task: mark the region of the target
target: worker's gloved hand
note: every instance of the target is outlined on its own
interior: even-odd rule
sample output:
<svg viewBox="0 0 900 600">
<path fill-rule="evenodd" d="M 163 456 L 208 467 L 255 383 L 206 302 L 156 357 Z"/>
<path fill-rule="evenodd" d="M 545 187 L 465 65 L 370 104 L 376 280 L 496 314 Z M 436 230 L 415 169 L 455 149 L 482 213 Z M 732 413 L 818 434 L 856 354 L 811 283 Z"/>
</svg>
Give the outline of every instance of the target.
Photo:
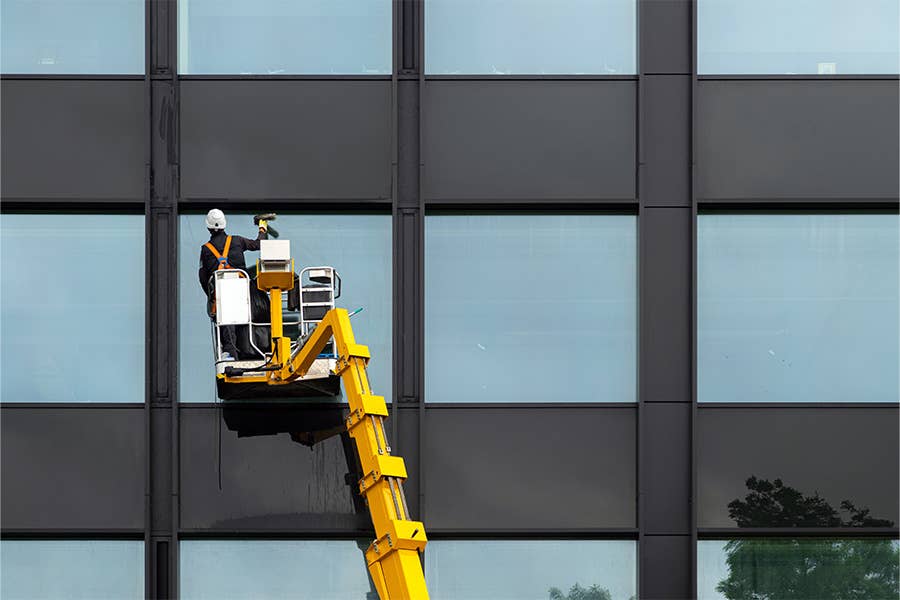
<svg viewBox="0 0 900 600">
<path fill-rule="evenodd" d="M 269 226 L 270 222 L 275 220 L 278 215 L 274 212 L 258 214 L 253 217 L 253 222 L 258 226 L 260 231 L 267 234 L 271 238 L 278 238 L 279 236 L 278 232 L 274 228 Z"/>
</svg>

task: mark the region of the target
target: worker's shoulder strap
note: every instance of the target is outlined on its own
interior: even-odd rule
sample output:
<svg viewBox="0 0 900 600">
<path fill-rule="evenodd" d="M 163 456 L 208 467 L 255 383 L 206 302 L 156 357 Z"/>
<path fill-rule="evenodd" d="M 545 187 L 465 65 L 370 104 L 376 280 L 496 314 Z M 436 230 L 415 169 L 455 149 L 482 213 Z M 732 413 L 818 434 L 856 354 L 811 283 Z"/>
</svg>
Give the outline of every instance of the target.
<svg viewBox="0 0 900 600">
<path fill-rule="evenodd" d="M 226 268 L 230 268 L 227 258 L 232 240 L 232 236 L 227 236 L 223 251 L 221 254 L 219 252 L 211 242 L 211 241 L 203 245 L 212 252 L 213 256 L 217 259 L 219 265 L 218 269 Z"/>
</svg>

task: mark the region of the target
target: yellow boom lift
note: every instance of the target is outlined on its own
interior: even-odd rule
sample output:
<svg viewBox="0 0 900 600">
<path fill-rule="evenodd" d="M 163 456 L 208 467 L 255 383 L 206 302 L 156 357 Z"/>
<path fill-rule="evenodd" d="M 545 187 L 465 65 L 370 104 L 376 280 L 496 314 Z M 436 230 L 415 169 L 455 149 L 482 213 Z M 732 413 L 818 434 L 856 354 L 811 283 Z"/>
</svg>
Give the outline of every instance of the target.
<svg viewBox="0 0 900 600">
<path fill-rule="evenodd" d="M 427 600 L 428 594 L 420 559 L 427 542 L 424 524 L 410 519 L 403 488 L 407 473 L 403 458 L 391 455 L 384 427 L 388 412 L 384 397 L 374 394 L 370 386 L 366 368 L 370 358 L 369 348 L 356 342 L 347 309 L 334 307 L 334 299 L 340 295 L 339 275 L 330 267 L 310 267 L 296 276 L 288 240 L 263 240 L 257 265 L 256 287 L 269 296 L 270 324 L 254 323 L 251 314 L 250 274 L 240 269 L 222 269 L 213 274 L 216 304 L 213 324 L 218 393 L 221 398 L 252 398 L 268 390 L 280 397 L 297 397 L 341 380 L 349 406 L 349 415 L 345 421 L 346 428 L 356 447 L 364 475 L 357 486 L 370 512 L 376 538 L 364 553 L 368 569 L 381 600 Z M 267 352 L 257 349 L 263 362 L 222 359 L 220 327 L 246 327 L 252 344 L 254 328 L 270 327 L 271 345 Z M 300 308 L 300 319 L 295 340 L 285 334 L 284 309 Z M 251 393 L 241 393 L 243 389 L 257 390 Z"/>
</svg>

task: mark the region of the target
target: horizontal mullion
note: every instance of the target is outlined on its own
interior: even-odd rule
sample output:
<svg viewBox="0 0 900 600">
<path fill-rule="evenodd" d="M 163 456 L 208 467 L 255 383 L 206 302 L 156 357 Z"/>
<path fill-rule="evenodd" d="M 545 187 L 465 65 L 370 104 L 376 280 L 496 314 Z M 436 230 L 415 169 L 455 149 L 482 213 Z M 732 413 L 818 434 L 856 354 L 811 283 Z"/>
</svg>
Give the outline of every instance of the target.
<svg viewBox="0 0 900 600">
<path fill-rule="evenodd" d="M 118 403 L 113 402 L 16 402 L 4 401 L 0 403 L 0 409 L 92 409 L 108 409 L 112 408 L 117 409 L 142 409 L 146 407 L 145 403 L 125 402 Z"/>
<path fill-rule="evenodd" d="M 834 75 L 800 74 L 789 75 L 785 74 L 698 74 L 697 79 L 701 81 L 713 81 L 717 80 L 728 81 L 810 81 L 814 80 L 829 81 L 835 81 L 900 80 L 900 74 L 856 74 Z"/>
<path fill-rule="evenodd" d="M 637 198 L 611 198 L 607 199 L 594 197 L 588 198 L 544 198 L 510 198 L 506 199 L 490 198 L 425 198 L 424 202 L 427 208 L 439 210 L 443 208 L 454 209 L 469 207 L 481 210 L 488 210 L 492 208 L 507 210 L 518 207 L 525 209 L 534 210 L 543 207 L 554 210 L 583 210 L 595 207 L 600 210 L 623 210 L 636 211 L 640 203 Z"/>
<path fill-rule="evenodd" d="M 101 539 L 128 540 L 143 541 L 145 537 L 145 529 L 14 529 L 2 528 L 0 532 L 0 536 L 4 539 L 35 540 L 53 540 L 82 539 L 86 540 Z"/>
<path fill-rule="evenodd" d="M 639 77 L 637 74 L 619 75 L 586 74 L 511 74 L 507 75 L 487 74 L 425 74 L 425 81 L 535 81 L 637 81 Z"/>
<path fill-rule="evenodd" d="M 182 402 L 177 403 L 180 409 L 207 409 L 220 408 L 227 405 L 230 410 L 258 410 L 262 408 L 275 410 L 282 409 L 295 410 L 299 408 L 306 410 L 341 409 L 349 409 L 349 403 L 345 402 L 337 403 L 308 403 L 301 401 L 286 403 L 275 403 L 263 401 L 231 401 L 209 402 Z M 389 406 L 391 402 L 387 402 Z"/>
<path fill-rule="evenodd" d="M 266 74 L 196 74 L 186 75 L 178 75 L 178 80 L 184 81 L 293 81 L 390 81 L 393 77 L 389 74 L 366 75 L 362 74 L 296 74 L 292 75 Z"/>
<path fill-rule="evenodd" d="M 145 80 L 146 76 L 142 74 L 1 74 L 0 81 L 27 80 L 52 81 L 56 80 L 61 81 L 70 81 L 74 80 L 83 81 L 109 81 L 113 80 L 130 81 L 141 81 Z"/>
<path fill-rule="evenodd" d="M 180 541 L 188 540 L 221 539 L 238 540 L 242 539 L 281 540 L 311 540 L 326 539 L 331 540 L 338 539 L 351 540 L 374 537 L 374 529 L 357 530 L 337 529 L 312 529 L 294 530 L 290 529 L 268 530 L 255 530 L 251 529 L 241 530 L 225 529 L 221 530 L 209 529 L 180 529 L 178 535 Z"/>
<path fill-rule="evenodd" d="M 610 408 L 638 408 L 638 402 L 585 402 L 581 403 L 575 402 L 493 402 L 427 402 L 422 403 L 426 409 L 464 409 L 468 408 L 491 409 L 505 408 L 528 409 L 587 408 L 595 409 Z"/>
<path fill-rule="evenodd" d="M 368 210 L 375 208 L 391 209 L 392 203 L 391 198 L 333 198 L 311 197 L 287 198 L 215 198 L 183 197 L 178 200 L 177 205 L 181 209 L 207 209 L 213 207 L 227 207 L 233 210 L 243 208 L 258 209 L 260 204 L 272 209 L 289 210 L 301 207 L 305 210 L 319 210 L 325 212 L 334 209 L 334 205 L 340 205 L 342 211 L 357 208 Z"/>
<path fill-rule="evenodd" d="M 865 197 L 849 198 L 845 197 L 837 198 L 804 197 L 784 198 L 698 198 L 697 202 L 700 209 L 755 209 L 760 207 L 782 209 L 809 210 L 818 208 L 832 210 L 843 208 L 852 210 L 867 209 L 883 209 L 896 208 L 900 203 L 900 197 L 887 197 L 879 198 Z"/>
<path fill-rule="evenodd" d="M 427 533 L 429 540 L 446 539 L 593 539 L 600 538 L 622 540 L 620 539 L 637 540 L 639 533 L 638 528 L 575 528 L 553 529 L 546 528 L 532 529 L 492 529 L 488 530 L 441 528 L 428 528 Z"/>
<path fill-rule="evenodd" d="M 811 528 L 790 527 L 786 528 L 698 528 L 698 539 L 725 539 L 755 537 L 811 537 L 834 538 L 857 537 L 886 537 L 897 538 L 900 534 L 899 528 L 866 527 Z"/>
<path fill-rule="evenodd" d="M 50 212 L 56 210 L 87 213 L 91 212 L 115 210 L 130 212 L 143 212 L 146 202 L 145 197 L 98 199 L 94 198 L 88 199 L 77 197 L 62 198 L 58 197 L 41 198 L 37 197 L 10 197 L 4 196 L 0 210 L 4 212 L 21 212 L 38 210 L 42 212 Z"/>
<path fill-rule="evenodd" d="M 785 402 L 698 402 L 698 408 L 721 409 L 741 408 L 764 409 L 811 409 L 815 410 L 828 409 L 845 409 L 900 408 L 900 402 Z"/>
</svg>

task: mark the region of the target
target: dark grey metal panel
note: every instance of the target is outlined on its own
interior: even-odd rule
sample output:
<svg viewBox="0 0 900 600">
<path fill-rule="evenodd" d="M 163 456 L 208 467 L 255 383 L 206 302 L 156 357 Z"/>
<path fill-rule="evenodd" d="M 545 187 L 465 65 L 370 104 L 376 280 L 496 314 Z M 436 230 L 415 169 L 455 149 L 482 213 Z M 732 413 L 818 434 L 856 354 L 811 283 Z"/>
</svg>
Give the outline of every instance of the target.
<svg viewBox="0 0 900 600">
<path fill-rule="evenodd" d="M 0 89 L 0 109 L 4 131 L 0 139 L 2 150 L 1 193 L 5 200 L 21 198 L 88 201 L 93 200 L 140 200 L 144 198 L 146 131 L 145 103 L 143 81 L 123 80 L 58 80 L 4 80 Z"/>
<path fill-rule="evenodd" d="M 690 536 L 659 536 L 654 535 L 642 537 L 639 544 L 639 552 L 641 556 L 639 575 L 640 579 L 640 598 L 650 600 L 682 600 L 693 597 L 692 588 L 693 570 L 692 566 L 693 544 Z"/>
<path fill-rule="evenodd" d="M 689 207 L 691 203 L 690 176 L 690 126 L 692 78 L 688 76 L 674 75 L 643 76 L 641 83 L 643 90 L 641 96 L 641 173 L 639 193 L 643 206 L 674 206 Z"/>
<path fill-rule="evenodd" d="M 691 398 L 691 259 L 691 210 L 687 208 L 647 208 L 642 210 L 640 217 L 641 272 L 640 301 L 640 394 L 643 402 L 665 401 L 690 402 Z"/>
<path fill-rule="evenodd" d="M 735 523 L 729 516 L 728 504 L 735 500 L 744 500 L 749 492 L 745 482 L 751 476 L 772 481 L 778 479 L 807 496 L 819 495 L 835 509 L 844 500 L 849 500 L 857 507 L 871 509 L 871 517 L 898 522 L 898 434 L 898 411 L 896 407 L 866 408 L 710 408 L 701 406 L 698 410 L 697 452 L 698 502 L 698 523 L 701 528 L 734 527 Z"/>
<path fill-rule="evenodd" d="M 698 197 L 702 199 L 835 198 L 861 199 L 897 198 L 898 194 L 898 86 L 896 81 L 831 80 L 827 81 L 747 81 L 705 80 L 698 83 L 697 138 Z"/>
<path fill-rule="evenodd" d="M 427 82 L 425 90 L 423 155 L 425 164 L 425 196 L 427 200 L 531 200 L 632 199 L 635 194 L 635 105 L 636 85 L 635 81 L 479 80 L 433 80 Z"/>
<path fill-rule="evenodd" d="M 152 358 L 148 373 L 152 374 L 152 386 L 150 390 L 150 398 L 152 402 L 170 402 L 172 391 L 172 374 L 175 369 L 174 361 L 175 331 L 174 325 L 177 318 L 175 299 L 176 260 L 175 253 L 177 234 L 177 215 L 173 208 L 152 208 L 147 220 L 147 229 L 149 240 L 148 282 L 151 292 L 149 298 L 150 316 L 147 329 L 153 333 L 149 336 L 147 351 Z"/>
<path fill-rule="evenodd" d="M 181 123 L 181 198 L 299 199 L 385 199 L 391 197 L 391 83 L 383 80 L 285 80 L 281 81 L 241 80 L 187 80 L 180 83 Z"/>
<path fill-rule="evenodd" d="M 341 409 L 295 407 L 252 406 L 243 408 L 180 407 L 180 456 L 181 528 L 190 530 L 207 529 L 226 531 L 296 531 L 341 530 L 352 532 L 370 528 L 370 518 L 358 496 L 357 483 L 361 475 L 357 471 L 355 453 L 347 453 L 348 444 L 338 435 L 326 439 L 309 448 L 294 442 L 286 431 L 303 432 L 333 428 L 336 433 L 344 429 Z M 241 433 L 270 434 L 241 437 L 228 427 L 240 426 Z M 221 490 L 218 482 L 221 468 Z"/>
<path fill-rule="evenodd" d="M 691 524 L 691 458 L 690 433 L 691 405 L 687 403 L 648 403 L 642 407 L 640 417 L 643 421 L 641 425 L 641 450 L 643 454 L 641 462 L 642 523 L 641 528 L 644 534 L 690 534 Z"/>
<path fill-rule="evenodd" d="M 421 218 L 418 209 L 408 208 L 400 208 L 395 219 L 394 233 L 396 242 L 394 260 L 397 266 L 397 303 L 398 343 L 394 350 L 396 372 L 394 379 L 397 398 L 403 402 L 414 402 L 420 397 L 418 376 L 421 354 L 418 350 L 417 333 L 420 316 L 421 283 L 420 270 L 421 266 L 420 253 L 421 236 L 420 227 Z"/>
<path fill-rule="evenodd" d="M 403 458 L 407 467 L 408 478 L 404 483 L 405 494 L 412 518 L 419 518 L 419 452 L 419 410 L 417 406 L 399 408 L 395 405 L 389 409 L 391 414 L 387 422 L 392 430 L 398 431 L 398 440 L 392 443 L 392 454 Z"/>
<path fill-rule="evenodd" d="M 419 207 L 419 190 L 420 186 L 419 175 L 420 168 L 419 151 L 420 124 L 419 119 L 419 81 L 404 80 L 398 82 L 397 92 L 398 108 L 398 176 L 397 202 L 400 207 Z"/>
<path fill-rule="evenodd" d="M 639 51 L 640 69 L 642 73 L 673 73 L 690 74 L 692 69 L 692 4 L 690 0 L 639 0 Z"/>
<path fill-rule="evenodd" d="M 2 433 L 0 440 L 2 451 L 2 525 L 4 529 L 57 530 L 82 529 L 102 530 L 129 529 L 144 531 L 146 442 L 143 407 L 95 408 L 82 406 L 70 408 L 49 407 L 41 408 L 4 407 L 1 411 Z"/>
<path fill-rule="evenodd" d="M 635 480 L 636 408 L 498 408 L 470 407 L 430 408 L 426 410 L 425 426 L 422 437 L 425 480 L 424 519 L 430 530 L 578 529 L 635 527 L 636 511 Z"/>
<path fill-rule="evenodd" d="M 150 449 L 152 458 L 150 462 L 151 475 L 150 480 L 151 519 L 150 523 L 152 535 L 170 535 L 173 527 L 172 502 L 172 407 L 153 406 L 150 411 L 151 425 L 150 423 L 151 439 Z"/>
</svg>

